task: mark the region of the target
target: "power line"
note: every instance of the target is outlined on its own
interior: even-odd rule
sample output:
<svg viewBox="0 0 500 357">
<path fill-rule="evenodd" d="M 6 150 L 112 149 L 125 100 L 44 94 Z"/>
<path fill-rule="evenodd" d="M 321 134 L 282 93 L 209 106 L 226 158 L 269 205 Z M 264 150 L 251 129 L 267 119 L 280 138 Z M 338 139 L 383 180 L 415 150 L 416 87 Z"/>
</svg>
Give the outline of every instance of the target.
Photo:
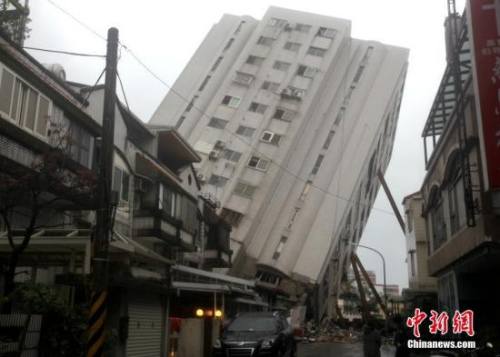
<svg viewBox="0 0 500 357">
<path fill-rule="evenodd" d="M 105 55 L 101 55 L 84 53 L 70 52 L 71 51 L 54 50 L 41 48 L 31 47 L 24 46 L 23 49 L 33 50 L 47 52 L 51 53 L 55 53 L 69 55 L 85 57 L 87 57 L 106 58 L 106 56 Z"/>
<path fill-rule="evenodd" d="M 190 103 L 190 101 L 172 88 L 169 84 L 164 81 L 141 60 L 132 50 L 122 43 L 120 44 L 141 66 L 161 83 L 186 103 Z M 246 141 L 240 138 L 235 134 L 225 129 L 223 129 L 235 138 L 241 141 L 255 152 L 261 155 L 282 170 L 300 181 L 305 183 L 309 180 L 300 177 L 272 159 L 268 157 Z M 363 204 L 360 202 L 346 198 L 315 185 L 311 183 L 311 187 L 319 190 L 324 193 L 343 200 L 347 202 L 357 203 L 358 205 L 362 205 L 370 208 L 373 210 L 388 214 L 395 216 L 393 212 L 377 208 L 368 204 Z M 99 34 L 94 30 L 74 16 L 62 8 L 51 0 L 46 0 L 68 16 L 101 39 L 107 41 L 104 37 Z M 191 102 L 192 107 L 204 116 L 210 119 L 211 117 L 192 103 Z"/>
<path fill-rule="evenodd" d="M 193 109 L 197 110 L 201 115 L 206 117 L 210 119 L 211 117 L 202 110 L 195 105 L 165 82 L 140 60 L 127 46 L 123 46 L 141 66 L 145 69 L 167 87 L 170 91 L 176 95 L 186 103 L 191 103 Z M 246 145 L 253 150 L 253 151 L 267 159 L 288 174 L 293 177 L 305 183 L 309 180 L 300 177 L 272 159 L 268 157 L 248 142 L 244 140 L 235 134 L 226 129 L 222 129 L 226 132 Z M 363 206 L 370 207 L 374 210 L 394 216 L 395 214 L 392 212 L 381 209 L 374 207 L 369 204 L 364 204 L 360 202 L 346 198 L 315 185 L 311 183 L 311 187 L 318 189 L 320 191 L 348 202 L 356 203 Z"/>
<path fill-rule="evenodd" d="M 107 39 L 89 26 L 83 22 L 61 7 L 53 1 L 51 0 L 45 0 L 47 1 L 55 7 L 64 13 L 78 23 L 89 31 L 91 32 L 102 40 L 106 42 L 107 42 Z"/>
</svg>

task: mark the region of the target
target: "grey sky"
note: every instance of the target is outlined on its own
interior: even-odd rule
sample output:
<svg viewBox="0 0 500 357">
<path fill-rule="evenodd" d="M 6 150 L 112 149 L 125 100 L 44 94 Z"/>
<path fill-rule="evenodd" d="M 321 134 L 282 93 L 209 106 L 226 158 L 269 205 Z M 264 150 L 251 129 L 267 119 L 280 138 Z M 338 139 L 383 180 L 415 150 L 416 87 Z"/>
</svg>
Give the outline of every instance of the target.
<svg viewBox="0 0 500 357">
<path fill-rule="evenodd" d="M 398 205 L 406 195 L 419 189 L 425 173 L 421 133 L 445 66 L 443 25 L 447 10 L 447 0 L 333 0 L 329 1 L 319 0 L 258 0 L 246 1 L 224 0 L 200 1 L 171 1 L 151 0 L 147 1 L 113 0 L 31 0 L 31 35 L 24 45 L 49 49 L 100 54 L 105 54 L 106 42 L 57 8 L 57 4 L 105 38 L 108 28 L 113 26 L 119 29 L 121 43 L 126 46 L 166 84 L 172 85 L 213 24 L 221 18 L 222 14 L 247 15 L 260 19 L 270 5 L 352 20 L 352 35 L 357 38 L 373 40 L 410 49 L 409 67 L 392 160 L 385 177 Z M 408 286 L 404 238 L 394 215 L 373 209 L 361 243 L 379 250 L 387 260 L 387 282 Z M 149 73 L 123 47 L 118 68 L 131 109 L 144 121 L 148 120 L 169 89 Z M 49 54 L 37 51 L 28 51 L 42 63 L 61 63 L 65 69 L 69 80 L 93 85 L 104 67 L 104 59 Z M 382 266 L 380 258 L 374 253 L 360 248 L 359 255 L 366 269 L 376 270 L 378 282 L 382 283 Z M 392 211 L 384 193 L 381 189 L 374 206 L 382 211 Z M 457 9 L 462 12 L 465 0 L 457 0 Z"/>
</svg>

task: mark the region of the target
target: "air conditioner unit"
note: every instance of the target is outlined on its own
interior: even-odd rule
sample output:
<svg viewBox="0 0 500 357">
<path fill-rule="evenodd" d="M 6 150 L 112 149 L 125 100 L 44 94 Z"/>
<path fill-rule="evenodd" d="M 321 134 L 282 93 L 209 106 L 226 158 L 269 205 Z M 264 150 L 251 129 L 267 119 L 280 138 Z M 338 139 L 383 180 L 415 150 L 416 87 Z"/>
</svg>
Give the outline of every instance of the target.
<svg viewBox="0 0 500 357">
<path fill-rule="evenodd" d="M 214 146 L 214 149 L 224 149 L 226 147 L 226 143 L 224 141 L 220 140 L 218 140 Z"/>
<path fill-rule="evenodd" d="M 291 94 L 291 90 L 288 88 L 286 88 L 282 90 L 281 95 L 284 96 L 290 96 Z"/>
<path fill-rule="evenodd" d="M 202 174 L 198 174 L 197 177 L 199 183 L 205 183 L 207 181 L 207 177 L 206 176 Z"/>
<path fill-rule="evenodd" d="M 212 150 L 209 155 L 209 160 L 217 160 L 219 158 L 220 152 L 216 150 Z"/>
<path fill-rule="evenodd" d="M 136 191 L 146 193 L 148 189 L 148 183 L 145 179 L 137 177 L 136 176 L 134 183 L 135 192 Z"/>
<path fill-rule="evenodd" d="M 291 95 L 294 99 L 301 100 L 304 93 L 303 91 L 299 90 L 294 90 Z"/>
</svg>

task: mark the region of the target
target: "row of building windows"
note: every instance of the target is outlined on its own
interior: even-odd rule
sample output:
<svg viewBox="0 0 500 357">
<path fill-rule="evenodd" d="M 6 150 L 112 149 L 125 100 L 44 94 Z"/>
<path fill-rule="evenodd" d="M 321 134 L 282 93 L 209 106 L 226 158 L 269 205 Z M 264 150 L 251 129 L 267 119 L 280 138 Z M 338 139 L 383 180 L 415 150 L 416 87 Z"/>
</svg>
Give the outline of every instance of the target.
<svg viewBox="0 0 500 357">
<path fill-rule="evenodd" d="M 278 119 L 290 122 L 295 117 L 296 112 L 291 110 L 277 107 L 272 117 L 274 119 Z M 241 98 L 229 95 L 225 95 L 220 103 L 232 108 L 238 108 L 242 100 Z M 252 102 L 248 110 L 255 113 L 264 114 L 269 106 L 255 102 Z M 218 127 L 214 123 L 213 127 Z"/>
<path fill-rule="evenodd" d="M 283 19 L 271 18 L 268 23 L 268 26 L 271 27 L 283 29 L 286 31 L 296 31 L 304 33 L 309 33 L 312 27 L 311 25 L 296 23 L 294 26 L 287 21 Z M 337 30 L 325 27 L 320 27 L 317 32 L 316 36 L 328 38 L 332 39 L 335 37 Z"/>
<path fill-rule="evenodd" d="M 307 51 L 307 54 L 314 56 L 320 57 L 324 57 L 326 53 L 327 49 L 320 48 L 312 46 L 310 46 Z M 261 36 L 257 42 L 257 44 L 270 47 L 274 44 L 275 39 L 269 37 Z M 296 52 L 298 52 L 302 44 L 295 42 L 285 42 L 284 49 Z M 252 64 L 256 64 L 254 62 L 256 56 L 251 56 Z M 263 62 L 263 57 L 257 57 L 260 59 L 259 64 Z M 251 62 L 246 62 L 249 63 Z"/>
</svg>

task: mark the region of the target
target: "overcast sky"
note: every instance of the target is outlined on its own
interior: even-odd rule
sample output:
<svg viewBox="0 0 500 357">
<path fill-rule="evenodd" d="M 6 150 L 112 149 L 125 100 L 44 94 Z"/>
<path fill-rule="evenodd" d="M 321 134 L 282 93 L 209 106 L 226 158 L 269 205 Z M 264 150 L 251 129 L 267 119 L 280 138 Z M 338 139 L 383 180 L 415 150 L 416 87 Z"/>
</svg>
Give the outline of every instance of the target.
<svg viewBox="0 0 500 357">
<path fill-rule="evenodd" d="M 197 1 L 191 0 L 178 1 L 152 0 L 146 1 L 116 0 L 31 0 L 31 34 L 24 46 L 104 55 L 106 50 L 105 38 L 109 27 L 118 27 L 120 42 L 133 52 L 161 81 L 156 78 L 138 63 L 126 49 L 122 48 L 118 69 L 131 109 L 146 123 L 180 73 L 210 29 L 224 14 L 249 15 L 260 20 L 270 5 L 352 20 L 352 37 L 410 48 L 409 69 L 406 82 L 393 155 L 386 177 L 389 186 L 402 212 L 402 198 L 420 189 L 425 172 L 421 133 L 445 67 L 444 36 L 443 24 L 447 13 L 447 0 L 329 0 L 272 0 L 254 0 L 248 1 L 226 0 Z M 360 243 L 381 251 L 387 261 L 387 282 L 404 287 L 408 285 L 404 237 L 394 215 L 373 210 Z M 30 50 L 29 52 L 42 63 L 60 63 L 65 68 L 68 80 L 94 85 L 104 67 L 104 59 L 53 54 Z M 359 248 L 359 256 L 366 269 L 377 271 L 377 283 L 382 283 L 382 261 L 375 253 Z M 382 188 L 373 207 L 384 211 L 392 211 Z M 464 0 L 457 0 L 457 10 L 462 13 Z M 58 6 L 74 16 L 77 21 L 56 7 Z M 79 24 L 77 20 L 91 28 L 96 34 Z"/>
</svg>

